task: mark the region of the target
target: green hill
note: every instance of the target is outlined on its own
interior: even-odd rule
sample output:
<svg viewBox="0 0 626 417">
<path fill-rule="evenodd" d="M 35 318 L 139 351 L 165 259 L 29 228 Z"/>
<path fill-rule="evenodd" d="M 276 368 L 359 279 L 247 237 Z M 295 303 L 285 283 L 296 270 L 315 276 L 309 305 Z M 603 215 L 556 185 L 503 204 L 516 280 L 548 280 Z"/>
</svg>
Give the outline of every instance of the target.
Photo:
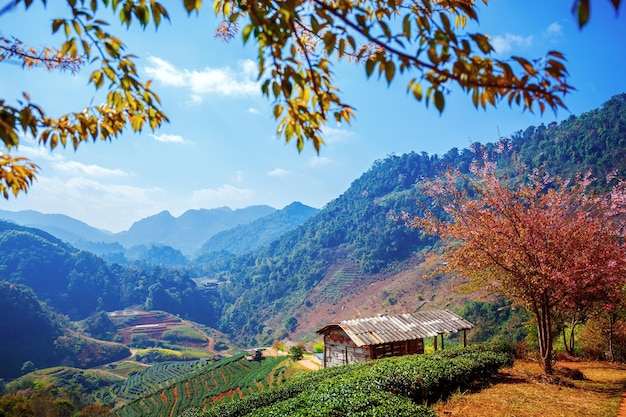
<svg viewBox="0 0 626 417">
<path fill-rule="evenodd" d="M 455 148 L 440 156 L 414 152 L 378 160 L 342 194 L 299 226 L 260 248 L 237 256 L 215 252 L 188 270 L 140 265 L 131 267 L 111 264 L 87 252 L 77 250 L 46 233 L 0 221 L 0 278 L 12 283 L 29 286 L 39 298 L 73 320 L 83 319 L 98 309 L 109 311 L 135 306 L 161 310 L 217 328 L 243 345 L 256 346 L 287 336 L 295 338 L 311 332 L 316 325 L 357 315 L 414 310 L 429 302 L 436 307 L 448 307 L 456 301 L 444 277 L 426 282 L 415 278 L 421 275 L 420 256 L 438 242 L 433 238 L 424 236 L 394 219 L 393 215 L 404 211 L 418 213 L 416 180 L 434 175 L 449 165 L 466 172 L 475 155 L 471 150 Z M 590 169 L 601 179 L 612 171 L 622 178 L 626 177 L 626 94 L 612 97 L 602 108 L 546 126 L 531 127 L 513 134 L 508 140 L 511 150 L 497 156 L 505 165 L 514 155 L 531 167 L 543 166 L 553 174 L 568 176 Z M 191 278 L 189 270 L 208 284 L 200 289 Z M 201 213 L 191 212 L 185 218 L 189 226 Z M 488 151 L 494 152 L 496 145 L 487 144 Z M 247 243 L 241 242 L 243 246 L 232 251 L 246 250 Z M 256 219 L 264 214 L 255 210 Z"/>
<path fill-rule="evenodd" d="M 61 364 L 85 368 L 120 359 L 130 355 L 130 351 L 122 345 L 99 341 L 80 336 L 67 327 L 66 318 L 55 313 L 47 306 L 39 301 L 32 290 L 27 287 L 0 281 L 0 317 L 0 334 L 3 341 L 0 345 L 0 378 L 14 378 L 38 368 L 44 368 Z"/>
<path fill-rule="evenodd" d="M 51 307 L 75 320 L 81 320 L 99 309 L 110 311 L 138 305 L 163 310 L 210 325 L 217 320 L 215 314 L 216 295 L 211 292 L 198 288 L 186 271 L 166 267 L 138 266 L 129 267 L 116 264 L 107 264 L 103 259 L 88 252 L 78 250 L 43 231 L 0 221 L 0 280 L 25 285 L 31 288 L 40 300 L 45 300 Z"/>
<path fill-rule="evenodd" d="M 101 371 L 91 370 L 87 370 L 64 366 L 43 369 L 31 372 L 12 381 L 6 385 L 6 391 L 11 392 L 36 387 L 44 388 L 53 387 L 54 390 L 64 392 L 76 398 L 80 399 L 80 406 L 84 407 L 88 405 L 96 402 L 113 405 L 114 399 L 110 391 L 124 381 L 125 379 L 114 374 Z"/>
</svg>

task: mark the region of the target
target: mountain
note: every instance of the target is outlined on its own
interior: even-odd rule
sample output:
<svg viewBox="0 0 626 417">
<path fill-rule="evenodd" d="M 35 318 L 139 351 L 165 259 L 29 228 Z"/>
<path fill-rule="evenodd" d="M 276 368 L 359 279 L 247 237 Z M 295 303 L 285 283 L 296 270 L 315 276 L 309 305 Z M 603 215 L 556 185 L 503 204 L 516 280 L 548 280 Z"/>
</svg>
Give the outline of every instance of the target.
<svg viewBox="0 0 626 417">
<path fill-rule="evenodd" d="M 278 237 L 302 224 L 310 217 L 320 210 L 301 204 L 303 203 L 295 202 L 282 209 L 260 218 L 250 223 L 237 226 L 231 229 L 217 233 L 204 243 L 198 252 L 198 259 L 216 252 L 226 252 L 238 255 L 257 249 L 267 244 Z"/>
<path fill-rule="evenodd" d="M 377 161 L 340 196 L 300 226 L 264 247 L 221 263 L 217 260 L 204 268 L 218 281 L 224 309 L 220 321 L 221 330 L 247 344 L 265 343 L 287 336 L 311 334 L 322 325 L 339 320 L 384 312 L 413 311 L 428 303 L 438 307 L 447 307 L 454 302 L 464 302 L 451 289 L 445 277 L 422 280 L 425 271 L 421 265 L 423 253 L 436 247 L 437 241 L 395 220 L 393 215 L 406 211 L 419 214 L 420 207 L 416 200 L 426 205 L 430 203 L 417 193 L 415 180 L 431 176 L 451 165 L 466 173 L 475 156 L 471 149 L 454 149 L 441 156 L 414 152 Z M 504 167 L 513 157 L 527 164 L 530 169 L 543 166 L 553 174 L 567 177 L 590 169 L 601 181 L 608 173 L 616 172 L 619 178 L 626 178 L 626 94 L 613 97 L 602 108 L 577 116 L 572 116 L 560 124 L 534 126 L 515 133 L 507 140 L 512 150 L 502 153 L 495 152 L 501 147 L 495 144 L 484 145 Z"/>
<path fill-rule="evenodd" d="M 192 255 L 210 238 L 217 233 L 230 229 L 239 225 L 246 224 L 275 212 L 274 208 L 261 205 L 234 210 L 227 207 L 212 209 L 188 210 L 177 218 L 172 216 L 169 212 L 165 211 L 134 223 L 129 230 L 115 235 L 113 239 L 126 247 L 157 244 L 168 246 L 179 250 L 186 256 Z"/>
<path fill-rule="evenodd" d="M 0 280 L 30 287 L 39 298 L 46 301 L 50 306 L 74 320 L 85 318 L 98 309 L 110 311 L 138 305 L 163 310 L 207 324 L 211 324 L 216 321 L 215 309 L 219 302 L 214 299 L 216 295 L 197 286 L 186 271 L 160 267 L 125 266 L 117 264 L 108 264 L 101 258 L 87 252 L 79 250 L 43 231 L 0 221 Z"/>
<path fill-rule="evenodd" d="M 73 244 L 82 241 L 97 242 L 108 241 L 113 233 L 106 231 L 92 227 L 85 223 L 65 215 L 59 214 L 46 214 L 31 210 L 27 210 L 15 212 L 3 210 L 0 210 L 0 219 L 8 220 L 16 223 L 20 225 L 39 229 L 47 232 L 66 242 Z"/>
<path fill-rule="evenodd" d="M 0 219 L 11 221 L 22 226 L 36 228 L 47 232 L 79 249 L 88 251 L 120 263 L 135 263 L 146 253 L 142 262 L 155 265 L 181 265 L 188 262 L 185 257 L 191 257 L 209 239 L 216 234 L 239 226 L 243 226 L 266 216 L 278 213 L 273 219 L 258 225 L 270 235 L 264 237 L 260 231 L 254 232 L 262 244 L 278 236 L 288 228 L 295 227 L 315 209 L 296 203 L 279 211 L 269 206 L 254 206 L 235 210 L 225 207 L 214 209 L 188 210 L 177 218 L 165 211 L 135 222 L 129 230 L 115 234 L 92 227 L 82 222 L 67 216 L 58 214 L 46 214 L 30 210 L 15 212 L 0 210 Z M 228 244 L 228 236 L 220 240 Z M 170 252 L 168 256 L 163 256 L 166 252 Z M 273 221 L 277 226 L 270 226 Z"/>
<path fill-rule="evenodd" d="M 14 378 L 25 372 L 31 371 L 33 367 L 42 368 L 63 364 L 70 366 L 89 367 L 124 358 L 130 355 L 130 351 L 122 345 L 89 339 L 78 335 L 68 328 L 64 317 L 55 313 L 46 305 L 41 303 L 33 291 L 25 286 L 0 281 L 0 333 L 4 341 L 0 345 L 0 378 Z"/>
</svg>

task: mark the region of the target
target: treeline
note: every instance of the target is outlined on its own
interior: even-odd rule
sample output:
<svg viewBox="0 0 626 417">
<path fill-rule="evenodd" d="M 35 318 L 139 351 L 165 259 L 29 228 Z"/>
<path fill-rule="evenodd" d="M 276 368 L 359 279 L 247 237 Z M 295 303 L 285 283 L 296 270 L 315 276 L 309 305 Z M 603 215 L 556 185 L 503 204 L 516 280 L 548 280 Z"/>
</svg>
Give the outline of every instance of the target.
<svg viewBox="0 0 626 417">
<path fill-rule="evenodd" d="M 532 126 L 523 131 L 519 131 L 512 135 L 514 150 L 518 152 L 524 163 L 531 167 L 538 167 L 544 165 L 551 174 L 569 178 L 581 172 L 591 170 L 594 176 L 602 183 L 606 176 L 615 172 L 621 178 L 626 177 L 626 165 L 624 157 L 626 150 L 626 94 L 620 94 L 613 97 L 600 108 L 576 116 L 572 115 L 560 124 L 553 123 L 536 127 Z"/>
</svg>

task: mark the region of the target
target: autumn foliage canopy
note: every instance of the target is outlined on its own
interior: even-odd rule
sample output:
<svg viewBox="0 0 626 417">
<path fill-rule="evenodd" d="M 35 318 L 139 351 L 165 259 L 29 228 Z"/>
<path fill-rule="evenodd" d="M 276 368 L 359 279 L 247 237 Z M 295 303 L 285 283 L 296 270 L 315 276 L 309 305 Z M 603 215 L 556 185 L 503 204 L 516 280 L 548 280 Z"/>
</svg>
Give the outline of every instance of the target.
<svg viewBox="0 0 626 417">
<path fill-rule="evenodd" d="M 167 7 L 182 7 L 189 14 L 211 9 L 221 23 L 216 29 L 216 37 L 229 41 L 237 37 L 257 47 L 258 76 L 263 94 L 273 100 L 273 115 L 277 122 L 277 133 L 287 141 L 294 141 L 299 152 L 308 140 L 318 152 L 323 143 L 322 129 L 328 121 L 350 123 L 356 110 L 341 97 L 333 72 L 333 64 L 346 60 L 363 66 L 367 77 L 376 76 L 390 84 L 402 74 L 407 76 L 407 90 L 416 100 L 431 104 L 441 113 L 444 109 L 446 96 L 455 89 L 467 94 L 475 108 L 494 107 L 503 102 L 529 111 L 564 108 L 563 98 L 570 90 L 564 55 L 557 51 L 546 51 L 544 56 L 531 58 L 518 56 L 497 59 L 488 34 L 469 32 L 465 25 L 478 21 L 478 4 L 488 1 L 460 0 L 377 1 L 275 0 L 245 1 L 215 0 L 209 8 L 201 0 L 167 1 Z M 112 35 L 104 16 L 117 15 L 122 26 L 138 25 L 144 28 L 151 24 L 156 28 L 169 19 L 168 8 L 158 1 L 110 0 L 65 0 L 66 14 L 51 17 L 51 33 L 56 36 L 56 46 L 39 48 L 22 44 L 19 33 L 0 34 L 0 62 L 17 62 L 24 68 L 42 67 L 51 71 L 90 71 L 89 82 L 95 91 L 106 91 L 103 104 L 85 106 L 61 115 L 52 115 L 37 103 L 37 97 L 28 93 L 19 98 L 0 98 L 0 139 L 7 152 L 0 151 L 0 193 L 5 197 L 27 191 L 37 175 L 38 166 L 26 158 L 10 154 L 19 144 L 21 135 L 30 135 L 51 149 L 61 145 L 76 148 L 85 141 L 113 140 L 126 131 L 140 132 L 146 128 L 156 129 L 168 121 L 149 80 L 141 80 L 136 68 L 136 56 L 128 51 L 122 39 Z M 590 16 L 590 0 L 574 0 L 572 9 L 583 27 Z M 12 0 L 0 9 L 0 16 L 19 6 L 27 10 L 35 3 L 46 4 L 46 0 Z M 610 0 L 617 12 L 622 0 Z"/>
<path fill-rule="evenodd" d="M 546 372 L 551 372 L 552 337 L 555 317 L 558 313 L 567 314 L 579 307 L 611 309 L 621 302 L 626 272 L 626 248 L 623 242 L 626 208 L 626 183 L 619 179 L 607 194 L 591 192 L 593 181 L 589 174 L 578 175 L 574 180 L 562 179 L 537 170 L 511 178 L 498 171 L 496 164 L 485 157 L 473 165 L 469 176 L 452 169 L 435 179 L 420 182 L 423 192 L 432 198 L 435 206 L 442 210 L 427 210 L 423 216 L 403 216 L 408 224 L 440 237 L 446 246 L 437 263 L 439 271 L 467 278 L 472 287 L 512 298 L 525 308 L 537 321 L 540 351 Z"/>
</svg>

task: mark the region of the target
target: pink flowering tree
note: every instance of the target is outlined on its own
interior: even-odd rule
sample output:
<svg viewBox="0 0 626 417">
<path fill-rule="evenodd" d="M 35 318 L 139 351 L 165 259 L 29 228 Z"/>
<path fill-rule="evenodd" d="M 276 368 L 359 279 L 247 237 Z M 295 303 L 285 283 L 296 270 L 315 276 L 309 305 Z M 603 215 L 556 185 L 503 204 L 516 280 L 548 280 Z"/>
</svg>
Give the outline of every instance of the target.
<svg viewBox="0 0 626 417">
<path fill-rule="evenodd" d="M 574 180 L 565 180 L 537 170 L 512 177 L 503 176 L 486 156 L 473 164 L 468 176 L 452 168 L 436 179 L 420 181 L 421 188 L 443 212 L 428 210 L 421 216 L 403 215 L 405 223 L 441 238 L 446 247 L 437 262 L 437 271 L 465 278 L 473 288 L 510 297 L 525 308 L 536 319 L 541 359 L 545 373 L 551 373 L 555 322 L 560 317 L 574 317 L 579 308 L 586 310 L 604 303 L 608 305 L 622 295 L 626 270 L 626 248 L 623 242 L 624 226 L 623 216 L 626 212 L 626 183 L 618 180 L 609 193 L 601 194 L 590 192 L 593 181 L 589 174 L 577 176 Z"/>
</svg>

